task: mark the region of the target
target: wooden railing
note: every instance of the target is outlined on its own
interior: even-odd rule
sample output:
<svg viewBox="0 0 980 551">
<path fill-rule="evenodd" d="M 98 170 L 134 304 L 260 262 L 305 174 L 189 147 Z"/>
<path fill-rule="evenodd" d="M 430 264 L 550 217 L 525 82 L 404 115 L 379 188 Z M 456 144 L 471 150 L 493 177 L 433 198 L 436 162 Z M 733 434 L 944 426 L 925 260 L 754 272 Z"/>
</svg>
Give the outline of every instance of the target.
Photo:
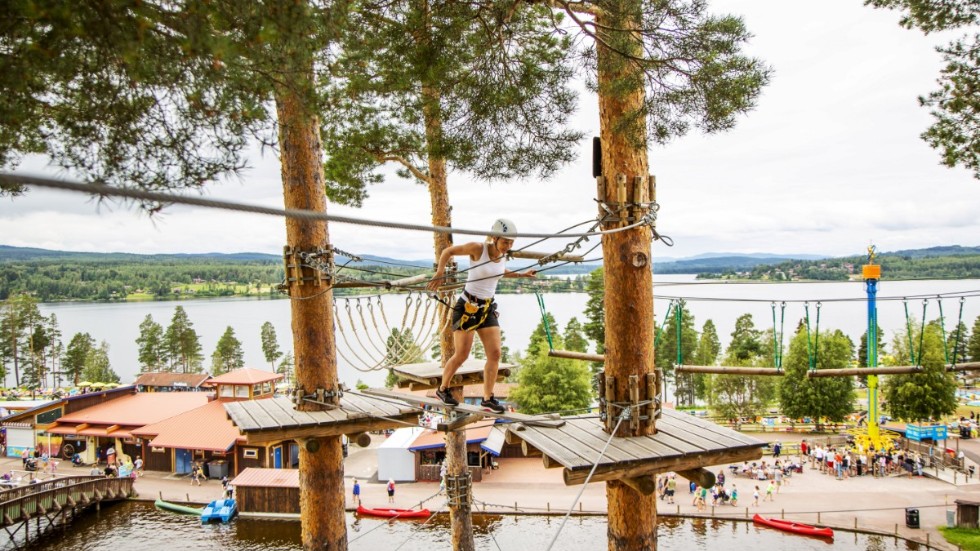
<svg viewBox="0 0 980 551">
<path fill-rule="evenodd" d="M 57 478 L 0 491 L 0 526 L 9 526 L 40 515 L 47 515 L 68 508 L 85 507 L 102 501 L 126 499 L 133 493 L 133 478 L 109 478 L 90 476 L 72 476 Z"/>
</svg>

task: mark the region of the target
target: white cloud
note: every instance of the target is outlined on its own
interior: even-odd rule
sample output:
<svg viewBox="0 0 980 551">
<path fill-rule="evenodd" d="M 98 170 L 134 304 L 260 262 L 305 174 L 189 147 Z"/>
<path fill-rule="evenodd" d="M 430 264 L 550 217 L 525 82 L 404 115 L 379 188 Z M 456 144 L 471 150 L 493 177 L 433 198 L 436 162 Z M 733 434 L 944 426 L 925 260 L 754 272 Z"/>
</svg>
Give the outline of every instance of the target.
<svg viewBox="0 0 980 551">
<path fill-rule="evenodd" d="M 742 14 L 754 36 L 749 48 L 776 71 L 757 108 L 728 133 L 711 136 L 692 135 L 650 151 L 650 169 L 658 177 L 659 231 L 674 238 L 676 247 L 653 246 L 657 257 L 677 257 L 709 252 L 763 252 L 823 254 L 861 254 L 871 240 L 883 251 L 952 244 L 973 245 L 980 232 L 980 184 L 965 170 L 939 167 L 938 154 L 918 138 L 932 120 L 915 99 L 935 88 L 942 60 L 933 47 L 949 39 L 949 33 L 929 36 L 899 27 L 897 13 L 863 7 L 860 2 L 810 2 L 779 0 L 727 0 L 712 2 L 714 12 Z M 281 219 L 179 206 L 153 221 L 125 206 L 99 207 L 77 195 L 33 190 L 26 198 L 0 199 L 0 244 L 74 250 L 153 252 L 259 251 L 278 255 L 286 238 Z M 595 217 L 595 184 L 591 176 L 591 139 L 580 146 L 577 161 L 546 182 L 476 183 L 457 173 L 449 175 L 454 226 L 471 229 L 488 228 L 497 216 L 512 218 L 523 232 L 554 232 Z M 373 186 L 363 209 L 328 206 L 330 214 L 421 224 L 431 222 L 426 188 L 391 176 L 386 184 Z M 350 252 L 406 258 L 431 257 L 430 234 L 341 224 L 330 224 L 332 244 Z M 239 179 L 209 187 L 207 196 L 281 208 L 278 158 L 267 152 L 252 156 L 253 169 Z M 575 126 L 594 136 L 598 127 L 595 98 L 585 93 Z M 540 250 L 560 250 L 564 241 L 535 246 Z M 24 168 L 41 171 L 35 159 Z"/>
</svg>

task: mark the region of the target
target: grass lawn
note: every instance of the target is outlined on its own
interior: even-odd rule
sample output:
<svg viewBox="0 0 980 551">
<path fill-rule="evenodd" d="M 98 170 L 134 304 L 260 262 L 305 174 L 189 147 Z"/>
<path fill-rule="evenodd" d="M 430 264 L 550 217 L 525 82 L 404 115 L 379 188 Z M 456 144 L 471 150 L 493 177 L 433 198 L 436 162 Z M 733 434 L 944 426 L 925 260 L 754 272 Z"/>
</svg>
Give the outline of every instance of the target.
<svg viewBox="0 0 980 551">
<path fill-rule="evenodd" d="M 939 529 L 948 542 L 959 547 L 964 551 L 980 551 L 980 530 L 954 527 L 940 527 Z"/>
</svg>

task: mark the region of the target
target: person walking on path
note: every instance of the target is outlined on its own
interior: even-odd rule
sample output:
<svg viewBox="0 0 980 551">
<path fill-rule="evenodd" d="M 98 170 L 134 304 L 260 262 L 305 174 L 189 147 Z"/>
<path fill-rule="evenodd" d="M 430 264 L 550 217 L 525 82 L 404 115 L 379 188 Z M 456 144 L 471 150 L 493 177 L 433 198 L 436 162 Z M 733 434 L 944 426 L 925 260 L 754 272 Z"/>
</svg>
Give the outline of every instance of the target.
<svg viewBox="0 0 980 551">
<path fill-rule="evenodd" d="M 195 463 L 192 467 L 191 476 L 191 485 L 201 486 L 201 470 L 200 466 Z"/>
<path fill-rule="evenodd" d="M 738 494 L 737 487 L 733 484 L 731 492 L 730 497 L 729 503 L 733 506 L 737 506 L 738 496 Z"/>
<path fill-rule="evenodd" d="M 675 475 L 671 474 L 666 484 L 666 500 L 668 504 L 674 504 L 674 497 L 676 490 L 676 482 Z"/>
<path fill-rule="evenodd" d="M 759 506 L 759 497 L 760 493 L 758 484 L 754 488 L 752 506 L 757 507 Z"/>
<path fill-rule="evenodd" d="M 354 478 L 352 490 L 352 495 L 353 499 L 359 507 L 361 505 L 361 501 L 360 496 L 361 490 L 359 482 Z"/>
<path fill-rule="evenodd" d="M 137 477 L 143 476 L 143 461 L 141 457 L 136 457 L 134 464 L 134 472 Z"/>
<path fill-rule="evenodd" d="M 513 246 L 517 228 L 510 220 L 502 218 L 494 222 L 491 236 L 484 242 L 471 242 L 446 248 L 440 253 L 435 274 L 426 287 L 434 292 L 444 283 L 446 266 L 453 256 L 468 256 L 471 263 L 463 292 L 453 308 L 452 321 L 455 354 L 447 360 L 443 370 L 442 380 L 436 394 L 446 405 L 455 406 L 460 403 L 452 395 L 449 386 L 457 370 L 469 356 L 473 343 L 474 333 L 479 336 L 485 352 L 483 407 L 502 414 L 506 409 L 496 400 L 493 391 L 501 355 L 501 330 L 497 319 L 498 314 L 494 297 L 498 281 L 501 277 L 514 278 L 536 277 L 536 270 L 517 272 L 507 270 L 505 264 L 506 256 Z"/>
<path fill-rule="evenodd" d="M 394 503 L 395 501 L 394 497 L 395 493 L 395 484 L 393 480 L 389 478 L 386 488 L 388 496 L 388 503 Z"/>
<path fill-rule="evenodd" d="M 774 501 L 774 494 L 775 486 L 772 480 L 770 480 L 767 485 L 766 490 L 766 495 L 763 501 Z"/>
</svg>

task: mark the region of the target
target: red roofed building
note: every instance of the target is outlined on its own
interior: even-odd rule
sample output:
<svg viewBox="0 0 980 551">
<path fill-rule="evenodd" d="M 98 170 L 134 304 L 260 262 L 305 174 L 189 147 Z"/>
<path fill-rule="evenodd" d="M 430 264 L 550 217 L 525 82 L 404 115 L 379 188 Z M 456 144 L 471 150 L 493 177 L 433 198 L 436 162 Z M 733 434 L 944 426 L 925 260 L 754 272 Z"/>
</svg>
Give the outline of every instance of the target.
<svg viewBox="0 0 980 551">
<path fill-rule="evenodd" d="M 209 384 L 216 386 L 218 399 L 237 400 L 243 400 L 272 397 L 274 393 L 276 381 L 283 379 L 284 375 L 266 371 L 249 368 L 241 368 L 210 379 Z"/>
<path fill-rule="evenodd" d="M 96 462 L 98 450 L 103 452 L 99 458 L 104 460 L 104 451 L 110 447 L 116 448 L 117 455 L 125 455 L 134 458 L 141 454 L 140 443 L 133 435 L 132 431 L 145 425 L 163 420 L 168 417 L 198 408 L 208 403 L 210 397 L 204 393 L 137 393 L 118 397 L 59 417 L 54 424 L 45 429 L 47 434 L 61 436 L 63 443 L 62 456 L 67 458 L 78 452 L 86 463 Z"/>
</svg>

